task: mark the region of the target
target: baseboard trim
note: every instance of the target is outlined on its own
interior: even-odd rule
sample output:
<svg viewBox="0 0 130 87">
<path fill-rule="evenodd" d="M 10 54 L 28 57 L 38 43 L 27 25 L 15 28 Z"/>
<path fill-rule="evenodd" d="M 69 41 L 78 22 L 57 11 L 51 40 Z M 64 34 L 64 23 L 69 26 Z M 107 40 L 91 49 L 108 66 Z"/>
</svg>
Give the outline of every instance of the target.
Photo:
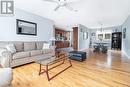
<svg viewBox="0 0 130 87">
<path fill-rule="evenodd" d="M 130 56 L 124 51 L 121 51 L 127 56 L 130 60 Z"/>
</svg>

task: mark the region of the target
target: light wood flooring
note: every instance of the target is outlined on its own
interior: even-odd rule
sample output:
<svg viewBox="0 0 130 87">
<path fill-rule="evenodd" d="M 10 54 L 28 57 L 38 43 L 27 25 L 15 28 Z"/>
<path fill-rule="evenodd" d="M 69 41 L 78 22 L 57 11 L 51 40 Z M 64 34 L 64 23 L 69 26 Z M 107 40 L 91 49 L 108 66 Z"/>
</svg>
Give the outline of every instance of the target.
<svg viewBox="0 0 130 87">
<path fill-rule="evenodd" d="M 93 53 L 92 51 L 88 51 L 88 56 L 86 61 L 82 62 L 72 61 L 73 66 L 68 69 L 53 79 L 49 82 L 47 79 L 46 74 L 38 75 L 39 67 L 39 65 L 35 63 L 33 63 L 18 67 L 13 69 L 14 77 L 13 83 L 13 87 L 130 87 L 130 60 L 119 51 L 109 51 L 107 55 L 106 54 L 98 53 Z M 54 75 L 55 74 L 59 71 L 63 69 L 68 63 L 66 62 L 65 64 L 58 67 L 50 71 L 50 75 Z"/>
</svg>

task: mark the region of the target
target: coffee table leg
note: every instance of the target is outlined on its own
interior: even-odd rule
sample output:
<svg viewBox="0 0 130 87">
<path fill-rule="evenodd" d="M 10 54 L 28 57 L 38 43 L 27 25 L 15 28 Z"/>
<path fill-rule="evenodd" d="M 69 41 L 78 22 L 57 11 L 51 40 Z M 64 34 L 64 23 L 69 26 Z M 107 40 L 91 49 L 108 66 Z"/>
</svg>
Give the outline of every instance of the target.
<svg viewBox="0 0 130 87">
<path fill-rule="evenodd" d="M 48 70 L 48 65 L 46 65 L 46 71 L 45 69 L 48 81 L 50 81 Z"/>
<path fill-rule="evenodd" d="M 71 60 L 69 60 L 70 66 L 72 66 L 72 64 Z"/>
<path fill-rule="evenodd" d="M 40 63 L 39 74 L 40 76 L 41 73 L 41 65 Z"/>
<path fill-rule="evenodd" d="M 64 58 L 62 64 L 64 64 L 65 60 Z"/>
</svg>

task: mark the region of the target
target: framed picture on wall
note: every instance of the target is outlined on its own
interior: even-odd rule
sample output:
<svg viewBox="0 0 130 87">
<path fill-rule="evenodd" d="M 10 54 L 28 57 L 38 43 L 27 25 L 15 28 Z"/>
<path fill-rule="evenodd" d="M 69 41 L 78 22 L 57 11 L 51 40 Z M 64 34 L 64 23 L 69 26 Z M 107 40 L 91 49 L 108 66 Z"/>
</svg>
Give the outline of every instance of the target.
<svg viewBox="0 0 130 87">
<path fill-rule="evenodd" d="M 98 40 L 103 40 L 103 34 L 98 34 Z"/>
<path fill-rule="evenodd" d="M 18 19 L 16 20 L 17 24 L 17 34 L 26 35 L 35 35 L 36 37 L 37 33 L 37 24 L 36 23 L 23 20 Z"/>
<path fill-rule="evenodd" d="M 123 38 L 126 38 L 126 28 L 124 28 L 123 31 Z"/>
<path fill-rule="evenodd" d="M 88 32 L 83 32 L 83 39 L 86 40 L 88 39 Z"/>
</svg>

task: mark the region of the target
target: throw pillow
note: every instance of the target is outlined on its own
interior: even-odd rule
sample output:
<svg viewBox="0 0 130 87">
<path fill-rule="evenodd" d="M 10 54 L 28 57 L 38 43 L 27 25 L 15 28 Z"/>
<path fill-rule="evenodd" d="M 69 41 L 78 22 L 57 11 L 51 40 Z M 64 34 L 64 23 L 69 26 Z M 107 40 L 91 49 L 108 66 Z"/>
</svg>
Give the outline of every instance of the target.
<svg viewBox="0 0 130 87">
<path fill-rule="evenodd" d="M 50 44 L 48 43 L 44 43 L 43 45 L 43 49 L 50 49 Z"/>
<path fill-rule="evenodd" d="M 16 53 L 16 49 L 14 45 L 15 44 L 9 44 L 7 45 L 6 46 L 7 50 L 11 52 L 12 53 Z"/>
</svg>

